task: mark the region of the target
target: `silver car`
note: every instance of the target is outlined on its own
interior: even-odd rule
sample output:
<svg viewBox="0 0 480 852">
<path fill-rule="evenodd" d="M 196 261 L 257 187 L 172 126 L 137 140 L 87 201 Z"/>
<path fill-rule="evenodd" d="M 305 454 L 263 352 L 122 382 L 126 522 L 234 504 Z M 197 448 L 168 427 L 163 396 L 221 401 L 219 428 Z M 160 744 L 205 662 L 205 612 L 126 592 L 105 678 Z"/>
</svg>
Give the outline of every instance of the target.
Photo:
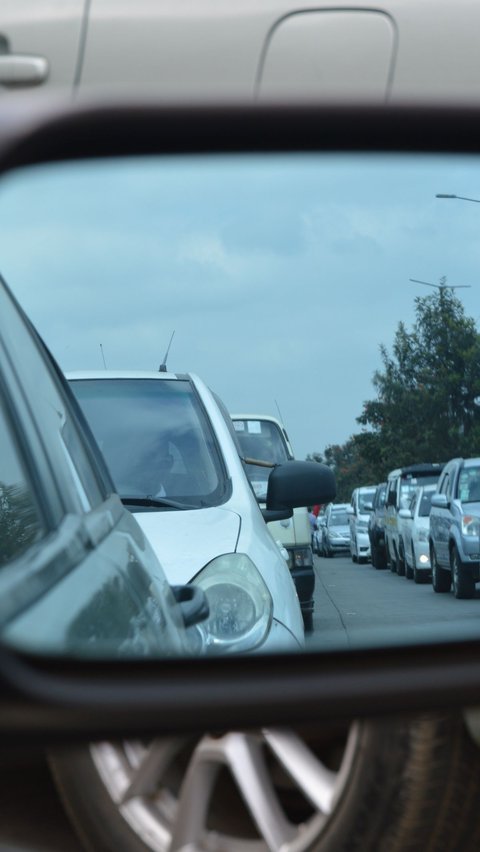
<svg viewBox="0 0 480 852">
<path fill-rule="evenodd" d="M 475 594 L 475 585 L 480 579 L 480 458 L 463 459 L 458 458 L 450 461 L 445 467 L 439 480 L 438 491 L 432 498 L 432 507 L 430 517 L 430 537 L 429 542 L 432 567 L 432 581 L 435 592 L 448 592 L 453 584 L 455 598 L 472 598 Z"/>
</svg>

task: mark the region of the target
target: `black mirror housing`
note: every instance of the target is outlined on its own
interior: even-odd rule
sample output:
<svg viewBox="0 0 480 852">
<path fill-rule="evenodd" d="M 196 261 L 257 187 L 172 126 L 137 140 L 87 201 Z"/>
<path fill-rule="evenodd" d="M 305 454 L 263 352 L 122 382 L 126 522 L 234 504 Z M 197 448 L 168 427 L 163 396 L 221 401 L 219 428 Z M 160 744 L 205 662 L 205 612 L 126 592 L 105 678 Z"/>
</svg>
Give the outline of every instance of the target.
<svg viewBox="0 0 480 852">
<path fill-rule="evenodd" d="M 283 511 L 316 504 L 324 504 L 332 501 L 336 495 L 336 483 L 333 471 L 325 465 L 316 462 L 296 461 L 292 460 L 275 467 L 269 477 L 268 481 L 266 511 Z"/>
</svg>

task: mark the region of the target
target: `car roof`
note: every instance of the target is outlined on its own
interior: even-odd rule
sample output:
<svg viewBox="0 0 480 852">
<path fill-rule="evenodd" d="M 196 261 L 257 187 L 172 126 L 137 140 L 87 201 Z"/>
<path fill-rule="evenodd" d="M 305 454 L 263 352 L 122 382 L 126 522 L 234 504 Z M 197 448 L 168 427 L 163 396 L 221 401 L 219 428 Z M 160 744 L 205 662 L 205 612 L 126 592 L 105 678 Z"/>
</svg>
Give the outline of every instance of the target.
<svg viewBox="0 0 480 852">
<path fill-rule="evenodd" d="M 114 379 L 142 379 L 165 380 L 191 380 L 191 374 L 179 374 L 166 372 L 152 371 L 104 370 L 83 370 L 79 371 L 69 371 L 65 373 L 67 380 L 78 380 L 93 379 L 97 380 Z"/>
</svg>

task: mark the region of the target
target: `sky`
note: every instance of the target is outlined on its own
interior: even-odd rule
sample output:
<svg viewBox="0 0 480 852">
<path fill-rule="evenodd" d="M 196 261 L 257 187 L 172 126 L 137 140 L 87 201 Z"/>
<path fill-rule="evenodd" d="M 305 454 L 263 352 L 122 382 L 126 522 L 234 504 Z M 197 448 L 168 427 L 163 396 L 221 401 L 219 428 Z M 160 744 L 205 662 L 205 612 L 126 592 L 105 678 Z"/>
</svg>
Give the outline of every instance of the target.
<svg viewBox="0 0 480 852">
<path fill-rule="evenodd" d="M 298 458 L 345 440 L 360 428 L 356 421 L 365 400 L 373 396 L 372 375 L 380 366 L 379 344 L 390 348 L 399 319 L 412 325 L 415 298 L 434 291 L 408 281 L 412 277 L 436 284 L 445 275 L 448 283 L 472 286 L 458 291 L 468 314 L 480 319 L 480 204 L 434 198 L 440 192 L 480 198 L 480 159 L 472 156 L 291 154 L 287 155 L 163 157 L 44 166 L 22 170 L 0 180 L 0 270 L 64 370 L 103 369 L 101 343 L 108 369 L 157 369 L 175 330 L 167 366 L 173 371 L 198 373 L 235 413 L 281 414 Z"/>
</svg>

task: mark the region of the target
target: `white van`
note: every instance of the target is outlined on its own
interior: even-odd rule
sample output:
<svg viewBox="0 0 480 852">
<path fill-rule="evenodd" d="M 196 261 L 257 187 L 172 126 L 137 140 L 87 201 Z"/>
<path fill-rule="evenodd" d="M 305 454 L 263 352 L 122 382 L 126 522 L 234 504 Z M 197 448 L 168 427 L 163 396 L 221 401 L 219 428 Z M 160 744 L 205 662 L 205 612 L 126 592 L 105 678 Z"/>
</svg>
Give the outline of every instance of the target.
<svg viewBox="0 0 480 852">
<path fill-rule="evenodd" d="M 315 581 L 311 543 L 311 530 L 307 507 L 305 507 L 295 509 L 291 518 L 285 520 L 268 522 L 268 527 L 273 538 L 287 550 L 289 565 L 299 598 L 306 630 L 312 629 L 314 602 L 313 598 Z M 232 414 L 231 416 L 243 459 L 248 459 L 268 462 L 273 465 L 294 459 L 292 448 L 285 428 L 276 418 L 268 415 L 245 414 Z M 258 501 L 263 506 L 266 501 L 268 478 L 272 468 L 247 462 L 245 469 Z"/>
</svg>

